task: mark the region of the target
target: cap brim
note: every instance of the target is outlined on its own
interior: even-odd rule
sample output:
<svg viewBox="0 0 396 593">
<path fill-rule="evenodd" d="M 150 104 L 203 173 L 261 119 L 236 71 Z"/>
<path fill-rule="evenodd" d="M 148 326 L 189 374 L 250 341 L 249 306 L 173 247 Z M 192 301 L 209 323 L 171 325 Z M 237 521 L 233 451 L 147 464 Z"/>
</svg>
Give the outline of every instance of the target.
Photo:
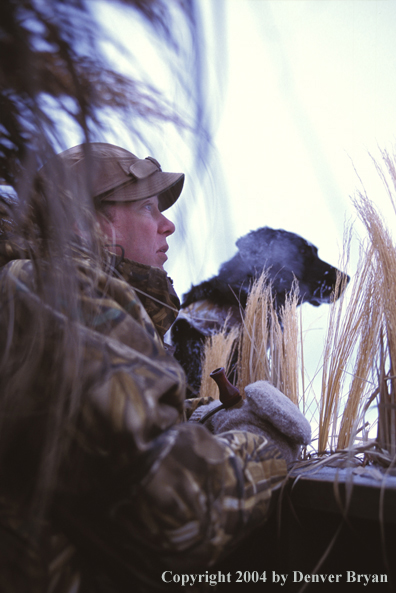
<svg viewBox="0 0 396 593">
<path fill-rule="evenodd" d="M 158 195 L 159 207 L 161 212 L 171 207 L 176 201 L 179 197 L 182 191 L 185 177 L 184 174 L 174 174 L 178 175 L 178 179 L 166 190 Z"/>
<path fill-rule="evenodd" d="M 104 202 L 109 201 L 113 202 L 136 201 L 149 198 L 153 196 L 158 196 L 160 211 L 164 211 L 173 205 L 181 194 L 184 182 L 184 174 L 180 173 L 169 173 L 158 171 L 144 179 L 134 180 L 129 180 L 123 185 L 95 198 L 100 202 Z"/>
</svg>

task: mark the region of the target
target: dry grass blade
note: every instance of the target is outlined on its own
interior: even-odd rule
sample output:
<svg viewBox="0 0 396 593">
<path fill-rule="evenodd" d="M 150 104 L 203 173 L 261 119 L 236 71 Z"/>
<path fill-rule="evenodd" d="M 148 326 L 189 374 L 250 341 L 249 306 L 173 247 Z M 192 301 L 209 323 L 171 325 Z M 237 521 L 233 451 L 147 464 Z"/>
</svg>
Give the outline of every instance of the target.
<svg viewBox="0 0 396 593">
<path fill-rule="evenodd" d="M 388 181 L 388 178 L 382 167 L 374 157 L 371 157 L 373 161 L 375 167 L 386 189 L 394 211 L 396 212 L 396 202 L 395 198 L 396 190 L 396 167 L 395 158 L 386 150 L 382 150 L 381 153 L 382 158 L 386 166 L 388 173 L 389 178 L 390 176 L 391 186 Z M 393 186 L 393 190 L 392 192 L 391 185 Z"/>
<path fill-rule="evenodd" d="M 354 348 L 359 327 L 359 322 L 356 318 L 356 311 L 351 305 L 343 316 L 345 306 L 343 277 L 338 275 L 335 289 L 333 302 L 330 309 L 328 331 L 327 331 L 323 361 L 322 385 L 319 416 L 319 430 L 318 449 L 319 453 L 325 452 L 329 444 L 332 451 L 335 447 L 335 437 L 337 433 L 337 423 L 339 412 L 342 389 L 345 378 L 344 370 L 350 361 Z M 351 237 L 350 233 L 345 235 L 344 246 L 344 260 L 340 269 L 346 269 L 348 260 Z M 356 283 L 354 288 L 349 287 L 349 292 L 356 295 Z"/>
<path fill-rule="evenodd" d="M 281 309 L 281 323 L 283 327 L 282 354 L 281 391 L 285 394 L 297 405 L 299 405 L 299 347 L 300 331 L 297 312 L 298 300 L 298 286 L 294 285 L 291 292 L 286 298 L 285 306 Z"/>
<path fill-rule="evenodd" d="M 242 393 L 244 386 L 259 380 L 267 380 L 280 390 L 298 405 L 299 395 L 299 328 L 297 312 L 298 296 L 298 290 L 296 285 L 292 288 L 291 294 L 287 295 L 285 304 L 278 313 L 275 308 L 271 287 L 264 273 L 253 285 L 250 293 L 245 312 L 239 348 L 238 374 L 239 378 L 238 386 Z"/>
<path fill-rule="evenodd" d="M 270 334 L 272 302 L 272 298 L 271 289 L 264 273 L 253 285 L 249 295 L 244 315 L 243 324 L 239 346 L 238 367 L 238 386 L 242 394 L 245 386 L 260 379 L 264 379 L 269 380 L 271 372 L 271 366 L 267 354 L 267 349 L 270 342 Z"/>
<path fill-rule="evenodd" d="M 202 378 L 200 392 L 200 396 L 210 396 L 215 399 L 219 399 L 219 391 L 217 385 L 210 376 L 210 373 L 217 368 L 224 367 L 228 376 L 232 359 L 234 354 L 239 334 L 239 327 L 234 327 L 230 330 L 227 329 L 227 321 L 220 332 L 211 336 L 206 339 L 202 363 Z"/>
<path fill-rule="evenodd" d="M 367 386 L 372 387 L 370 380 L 378 346 L 379 331 L 381 318 L 381 312 L 377 302 L 376 275 L 373 266 L 373 250 L 371 249 L 366 252 L 362 250 L 357 274 L 352 291 L 352 297 L 348 307 L 352 312 L 352 316 L 355 321 L 358 344 L 352 382 L 349 388 L 349 393 L 343 413 L 338 434 L 337 449 L 343 449 L 352 445 L 362 422 L 366 407 L 367 393 Z"/>
<path fill-rule="evenodd" d="M 394 406 L 396 402 L 395 391 L 396 387 L 395 383 L 394 370 L 396 362 L 396 285 L 394 281 L 396 270 L 396 251 L 389 230 L 372 203 L 365 194 L 359 193 L 359 199 L 355 201 L 355 205 L 362 220 L 368 231 L 375 255 L 376 282 L 377 294 L 377 304 L 383 313 L 384 337 L 380 340 L 379 407 L 378 440 L 381 447 L 389 452 L 391 459 L 396 455 L 396 415 Z M 394 168 L 393 171 L 387 161 L 388 168 L 394 175 Z M 385 364 L 389 364 L 389 373 L 385 369 Z M 391 191 L 387 183 L 386 185 L 391 196 Z"/>
</svg>

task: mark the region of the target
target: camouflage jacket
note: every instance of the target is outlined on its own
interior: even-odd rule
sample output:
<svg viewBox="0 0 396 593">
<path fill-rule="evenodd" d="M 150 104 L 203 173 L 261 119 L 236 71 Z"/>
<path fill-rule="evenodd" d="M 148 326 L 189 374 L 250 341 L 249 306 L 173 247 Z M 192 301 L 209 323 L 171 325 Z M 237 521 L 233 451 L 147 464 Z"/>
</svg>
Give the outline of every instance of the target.
<svg viewBox="0 0 396 593">
<path fill-rule="evenodd" d="M 272 493 L 282 482 L 286 473 L 286 464 L 277 451 L 262 437 L 243 432 L 230 432 L 214 436 L 201 425 L 185 421 L 185 376 L 180 366 L 164 346 L 162 337 L 177 313 L 178 301 L 163 271 L 127 261 L 122 263 L 116 276 L 94 268 L 88 257 L 78 253 L 81 319 L 79 330 L 85 337 L 83 359 L 83 388 L 77 422 L 73 426 L 72 445 L 65 455 L 40 543 L 36 544 L 24 526 L 24 506 L 29 499 L 29 491 L 15 501 L 0 490 L 0 590 L 9 593 L 85 593 L 172 590 L 161 578 L 163 571 L 194 572 L 207 569 L 218 561 L 267 516 Z M 39 296 L 32 280 L 31 260 L 5 257 L 3 248 L 3 266 L 0 273 L 0 295 L 2 307 L 12 312 L 16 340 L 29 340 L 27 314 L 41 313 Z M 16 461 L 9 471 L 15 473 L 18 485 L 27 482 L 31 472 L 31 446 L 40 448 L 40 424 L 33 419 L 45 411 L 45 377 L 31 387 L 27 396 L 31 398 L 32 417 L 18 432 Z M 46 340 L 59 339 L 62 326 L 54 312 L 54 332 Z M 94 276 L 96 293 L 87 297 L 85 288 Z M 7 345 L 0 337 L 1 357 Z M 0 327 L 1 336 L 7 335 L 6 328 Z"/>
</svg>

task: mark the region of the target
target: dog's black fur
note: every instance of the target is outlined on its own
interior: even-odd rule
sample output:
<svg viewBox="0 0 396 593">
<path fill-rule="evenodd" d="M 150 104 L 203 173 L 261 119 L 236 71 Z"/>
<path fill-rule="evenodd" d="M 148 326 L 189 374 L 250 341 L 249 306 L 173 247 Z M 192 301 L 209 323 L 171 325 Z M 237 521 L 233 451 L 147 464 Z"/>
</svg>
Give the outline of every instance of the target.
<svg viewBox="0 0 396 593">
<path fill-rule="evenodd" d="M 335 287 L 338 270 L 319 258 L 317 248 L 297 234 L 280 229 L 264 227 L 249 233 L 239 239 L 236 243 L 238 250 L 234 257 L 222 265 L 217 275 L 191 288 L 183 297 L 182 309 L 197 301 L 207 300 L 214 304 L 224 307 L 235 305 L 245 308 L 252 281 L 260 276 L 265 269 L 271 283 L 275 306 L 278 310 L 285 303 L 286 295 L 291 291 L 294 279 L 298 282 L 299 292 L 299 304 L 307 302 L 315 306 L 330 302 Z M 176 320 L 172 328 L 172 341 L 175 348 L 175 356 L 185 370 L 189 385 L 195 390 L 199 389 L 200 381 L 202 348 L 206 336 L 192 326 L 184 319 Z M 344 279 L 347 283 L 350 278 L 344 275 Z"/>
</svg>

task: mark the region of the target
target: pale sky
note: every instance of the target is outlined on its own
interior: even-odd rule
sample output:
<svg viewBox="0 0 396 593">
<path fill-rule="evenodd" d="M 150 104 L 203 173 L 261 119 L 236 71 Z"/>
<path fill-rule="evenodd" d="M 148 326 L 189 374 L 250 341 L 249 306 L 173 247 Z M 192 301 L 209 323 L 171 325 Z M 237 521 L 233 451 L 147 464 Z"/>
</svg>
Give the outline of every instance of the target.
<svg viewBox="0 0 396 593">
<path fill-rule="evenodd" d="M 203 188 L 190 169 L 190 153 L 184 141 L 167 126 L 148 127 L 145 131 L 163 168 L 187 171 L 186 187 L 175 214 L 181 234 L 188 230 L 182 246 L 189 257 L 181 265 L 179 244 L 169 270 L 183 293 L 192 281 L 199 281 L 216 271 L 223 260 L 231 256 L 236 238 L 250 230 L 265 225 L 298 233 L 315 244 L 323 258 L 336 265 L 342 240 L 344 221 L 356 215 L 349 199 L 359 184 L 354 165 L 369 191 L 374 186 L 372 197 L 387 212 L 388 205 L 377 186 L 377 176 L 367 154 L 378 155 L 378 147 L 392 149 L 395 141 L 396 123 L 395 42 L 396 0 L 217 0 L 200 0 L 207 43 L 205 50 L 207 76 L 204 90 L 213 124 L 215 152 L 212 169 Z M 134 60 L 124 54 L 116 53 L 118 66 L 156 84 L 182 113 L 188 112 L 188 103 L 175 82 L 167 53 L 143 27 L 137 27 L 125 8 L 105 12 L 105 23 L 120 42 L 131 49 Z M 144 151 L 139 142 L 126 138 L 122 130 L 114 130 L 114 138 L 139 154 Z"/>
<path fill-rule="evenodd" d="M 322 257 L 336 263 L 345 219 L 354 214 L 349 197 L 358 185 L 352 162 L 364 180 L 370 174 L 367 152 L 377 153 L 377 146 L 390 149 L 395 142 L 396 125 L 395 42 L 396 2 L 368 0 L 228 0 L 226 4 L 227 16 L 227 45 L 224 50 L 228 71 L 227 93 L 216 136 L 216 142 L 227 181 L 226 200 L 230 206 L 235 237 L 261 225 L 284 228 L 302 235 L 318 246 Z M 210 0 L 201 3 L 210 6 Z"/>
</svg>

